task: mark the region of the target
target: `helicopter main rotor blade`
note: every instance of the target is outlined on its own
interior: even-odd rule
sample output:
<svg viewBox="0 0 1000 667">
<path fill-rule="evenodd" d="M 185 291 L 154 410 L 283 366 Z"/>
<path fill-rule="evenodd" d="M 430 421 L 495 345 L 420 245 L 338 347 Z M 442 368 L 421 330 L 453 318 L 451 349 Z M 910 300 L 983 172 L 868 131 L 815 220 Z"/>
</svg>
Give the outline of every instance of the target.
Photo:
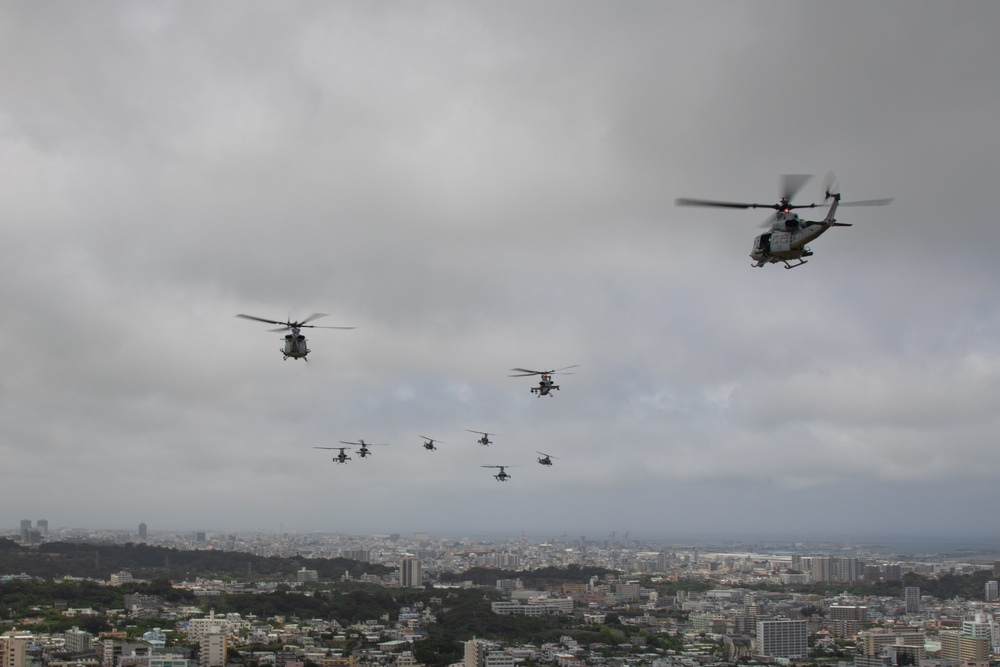
<svg viewBox="0 0 1000 667">
<path fill-rule="evenodd" d="M 768 208 L 774 208 L 774 205 L 765 205 L 750 203 L 729 202 L 723 201 L 686 198 L 679 198 L 675 200 L 675 205 L 680 206 L 715 207 L 724 208 L 730 208 L 743 209 L 767 207 Z"/>
<path fill-rule="evenodd" d="M 281 322 L 258 317 L 244 314 L 237 314 L 236 317 L 263 322 L 266 323 L 289 326 L 287 322 Z"/>
<path fill-rule="evenodd" d="M 510 370 L 520 373 L 517 375 L 512 375 L 508 377 L 520 377 L 530 375 L 537 375 L 545 373 L 545 371 L 537 371 L 521 368 L 514 368 Z"/>
<path fill-rule="evenodd" d="M 781 197 L 783 200 L 790 201 L 812 177 L 812 175 L 800 174 L 790 174 L 782 176 L 781 191 Z"/>
<path fill-rule="evenodd" d="M 562 372 L 571 368 L 576 368 L 581 366 L 577 364 L 578 365 L 573 365 L 558 369 L 546 372 L 549 374 L 558 373 L 562 373 Z M 570 374 L 574 374 L 572 373 L 567 373 Z"/>
<path fill-rule="evenodd" d="M 850 206 L 882 206 L 887 205 L 893 202 L 895 198 L 886 198 L 884 199 L 878 199 L 847 202 L 842 202 L 838 205 L 841 207 Z"/>
<path fill-rule="evenodd" d="M 330 329 L 349 330 L 357 328 L 350 325 L 350 327 L 338 326 L 325 326 L 302 324 L 298 324 L 298 327 L 303 328 L 319 328 Z"/>
<path fill-rule="evenodd" d="M 342 448 L 329 447 L 315 446 L 314 446 L 313 448 L 319 449 L 330 450 L 338 450 Z"/>
<path fill-rule="evenodd" d="M 322 313 L 314 313 L 297 324 L 302 325 L 319 318 L 328 316 L 328 314 Z"/>
</svg>

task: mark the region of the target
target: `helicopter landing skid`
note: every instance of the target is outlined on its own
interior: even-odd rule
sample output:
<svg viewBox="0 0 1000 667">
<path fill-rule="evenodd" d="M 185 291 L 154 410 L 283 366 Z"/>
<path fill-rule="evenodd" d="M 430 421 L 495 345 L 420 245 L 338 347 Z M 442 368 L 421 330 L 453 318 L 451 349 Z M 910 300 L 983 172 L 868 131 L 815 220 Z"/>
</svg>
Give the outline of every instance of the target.
<svg viewBox="0 0 1000 667">
<path fill-rule="evenodd" d="M 792 269 L 808 263 L 808 261 L 800 258 L 798 264 L 790 264 L 786 261 L 784 262 L 785 266 L 784 269 Z"/>
</svg>

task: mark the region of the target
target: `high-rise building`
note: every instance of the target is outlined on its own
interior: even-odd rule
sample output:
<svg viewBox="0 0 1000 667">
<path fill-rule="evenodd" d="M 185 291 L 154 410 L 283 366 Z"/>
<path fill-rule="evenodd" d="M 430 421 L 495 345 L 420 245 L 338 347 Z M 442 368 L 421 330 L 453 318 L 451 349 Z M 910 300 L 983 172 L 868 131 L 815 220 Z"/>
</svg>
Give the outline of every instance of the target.
<svg viewBox="0 0 1000 667">
<path fill-rule="evenodd" d="M 851 637 L 857 634 L 868 621 L 868 608 L 864 606 L 830 605 L 827 622 L 835 637 Z"/>
<path fill-rule="evenodd" d="M 920 600 L 921 596 L 919 587 L 904 587 L 904 597 L 905 613 L 910 614 L 917 614 L 921 611 Z"/>
<path fill-rule="evenodd" d="M 40 533 L 42 537 L 47 537 L 48 533 L 48 519 L 40 519 L 36 521 L 36 528 Z"/>
<path fill-rule="evenodd" d="M 413 557 L 404 557 L 401 562 L 399 573 L 399 583 L 402 588 L 419 588 L 423 586 L 422 577 L 421 562 L 419 558 Z"/>
<path fill-rule="evenodd" d="M 960 661 L 975 660 L 988 660 L 991 652 L 991 648 L 988 639 L 984 637 L 977 637 L 952 631 L 940 631 L 941 647 L 940 656 L 947 659 Z"/>
<path fill-rule="evenodd" d="M 200 642 L 199 663 L 199 667 L 224 667 L 227 663 L 227 635 L 224 629 L 220 626 L 216 626 L 213 630 L 204 635 Z"/>
<path fill-rule="evenodd" d="M 831 558 L 827 556 L 818 556 L 811 559 L 810 569 L 811 581 L 815 583 L 829 582 L 833 580 L 833 563 Z"/>
<path fill-rule="evenodd" d="M 27 641 L 23 639 L 6 636 L 0 638 L 0 667 L 25 667 L 26 663 L 26 649 Z"/>
<path fill-rule="evenodd" d="M 984 590 L 984 597 L 986 602 L 994 602 L 1000 600 L 1000 588 L 998 588 L 998 580 L 990 580 L 985 583 Z"/>
<path fill-rule="evenodd" d="M 963 635 L 974 637 L 986 638 L 991 648 L 1000 645 L 1000 627 L 990 614 L 979 613 L 975 615 L 974 620 L 967 620 L 963 621 L 962 630 Z"/>
<path fill-rule="evenodd" d="M 147 540 L 147 524 L 143 522 L 138 525 L 138 531 L 139 539 L 143 541 Z"/>
<path fill-rule="evenodd" d="M 807 620 L 773 620 L 769 621 L 757 621 L 757 654 L 778 658 L 802 658 L 808 656 L 808 633 Z"/>
<path fill-rule="evenodd" d="M 75 627 L 64 633 L 64 646 L 66 651 L 71 654 L 75 654 L 86 653 L 92 650 L 93 642 L 93 635 L 88 632 L 79 630 Z"/>
<path fill-rule="evenodd" d="M 369 562 L 370 556 L 369 550 L 361 549 L 347 549 L 341 551 L 341 556 L 344 558 L 366 563 Z"/>
</svg>

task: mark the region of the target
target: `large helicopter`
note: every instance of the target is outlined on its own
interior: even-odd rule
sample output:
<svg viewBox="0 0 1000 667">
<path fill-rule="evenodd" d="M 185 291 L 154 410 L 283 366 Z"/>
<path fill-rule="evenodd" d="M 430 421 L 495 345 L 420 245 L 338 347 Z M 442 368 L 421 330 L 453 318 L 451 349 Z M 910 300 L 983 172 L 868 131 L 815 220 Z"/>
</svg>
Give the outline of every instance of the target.
<svg viewBox="0 0 1000 667">
<path fill-rule="evenodd" d="M 769 208 L 775 211 L 761 226 L 770 226 L 770 231 L 756 237 L 750 255 L 754 262 L 753 267 L 761 267 L 769 263 L 783 262 L 787 270 L 808 263 L 804 258 L 814 255 L 806 244 L 814 240 L 831 227 L 847 227 L 853 225 L 836 221 L 835 214 L 838 206 L 875 206 L 886 205 L 892 202 L 892 198 L 849 202 L 843 202 L 834 177 L 831 172 L 826 178 L 824 186 L 825 199 L 823 204 L 792 204 L 791 200 L 812 176 L 800 174 L 782 176 L 780 200 L 777 204 L 758 204 L 682 198 L 675 200 L 675 205 L 747 209 L 752 208 Z M 829 201 L 830 208 L 825 219 L 818 221 L 802 220 L 793 210 L 823 206 Z"/>
<path fill-rule="evenodd" d="M 466 431 L 478 434 L 482 436 L 477 442 L 481 445 L 488 446 L 494 442 L 489 439 L 489 435 L 498 435 L 494 433 L 492 434 L 486 432 L 482 432 L 468 429 Z"/>
<path fill-rule="evenodd" d="M 543 455 L 537 459 L 539 464 L 546 466 L 553 466 L 552 459 L 556 459 L 560 458 L 540 451 L 537 451 L 538 454 Z"/>
<path fill-rule="evenodd" d="M 433 451 L 437 449 L 435 442 L 443 444 L 447 444 L 442 441 L 427 437 L 428 436 L 418 435 L 426 441 L 423 443 L 423 447 L 428 450 Z"/>
<path fill-rule="evenodd" d="M 305 336 L 300 333 L 300 328 L 317 328 L 349 330 L 356 327 L 335 327 L 311 325 L 306 323 L 328 315 L 321 313 L 315 313 L 301 321 L 295 322 L 289 321 L 281 322 L 244 314 L 237 314 L 238 317 L 273 324 L 281 325 L 281 327 L 269 331 L 278 332 L 290 331 L 285 337 L 285 342 L 282 351 L 285 361 L 289 358 L 298 359 L 305 359 L 311 350 L 308 349 Z"/>
<path fill-rule="evenodd" d="M 362 439 L 357 442 L 340 441 L 342 444 L 360 447 L 357 451 L 358 455 L 362 458 L 364 458 L 371 455 L 371 451 L 367 448 L 371 446 L 386 446 L 388 443 L 367 443 Z"/>
<path fill-rule="evenodd" d="M 535 375 L 541 375 L 538 387 L 531 388 L 531 393 L 537 393 L 539 397 L 546 395 L 551 396 L 551 391 L 561 389 L 555 384 L 550 375 L 562 373 L 568 369 L 579 367 L 579 365 L 573 365 L 564 368 L 545 371 L 537 371 L 521 368 L 515 368 L 510 370 L 517 371 L 517 375 L 511 375 L 508 377 L 521 377 Z"/>
<path fill-rule="evenodd" d="M 512 477 L 506 472 L 505 468 L 514 466 L 492 465 L 484 465 L 480 467 L 489 468 L 496 468 L 500 470 L 493 476 L 498 480 L 496 481 L 504 482 L 510 479 Z"/>
<path fill-rule="evenodd" d="M 319 449 L 330 450 L 339 450 L 338 454 L 334 456 L 333 461 L 343 464 L 352 459 L 346 455 L 345 451 L 349 447 L 325 447 L 317 446 L 313 448 Z"/>
</svg>

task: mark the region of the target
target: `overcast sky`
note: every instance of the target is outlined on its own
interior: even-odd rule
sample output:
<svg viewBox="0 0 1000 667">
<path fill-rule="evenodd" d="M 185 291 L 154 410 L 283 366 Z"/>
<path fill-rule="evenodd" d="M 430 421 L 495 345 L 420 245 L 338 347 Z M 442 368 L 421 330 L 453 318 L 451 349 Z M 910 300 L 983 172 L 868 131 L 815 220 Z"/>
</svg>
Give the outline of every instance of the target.
<svg viewBox="0 0 1000 667">
<path fill-rule="evenodd" d="M 52 526 L 202 530 L 560 534 L 657 536 L 995 539 L 1000 528 L 1000 219 L 1000 4 L 993 2 L 514 2 L 418 2 L 6 3 L 0 10 L 0 201 L 4 238 L 0 277 L 0 527 L 46 517 Z M 845 200 L 895 197 L 889 207 L 841 209 L 838 227 L 813 243 L 814 257 L 802 268 L 752 267 L 748 252 L 766 212 L 675 207 L 678 196 L 774 204 L 781 174 L 815 173 L 796 201 L 822 201 L 823 174 L 835 171 Z M 309 362 L 281 359 L 281 335 L 235 314 L 297 319 L 328 312 L 317 324 L 357 329 L 308 331 Z M 552 398 L 531 395 L 532 378 L 508 378 L 511 367 L 543 369 L 576 365 Z M 390 445 L 342 466 L 316 447 L 361 439 Z M 498 484 L 483 465 L 510 465 L 511 481 Z M 489 449 L 464 429 L 499 433 Z M 421 448 L 420 434 L 444 441 L 434 453 Z M 536 450 L 559 457 L 550 469 L 536 464 Z"/>
</svg>

